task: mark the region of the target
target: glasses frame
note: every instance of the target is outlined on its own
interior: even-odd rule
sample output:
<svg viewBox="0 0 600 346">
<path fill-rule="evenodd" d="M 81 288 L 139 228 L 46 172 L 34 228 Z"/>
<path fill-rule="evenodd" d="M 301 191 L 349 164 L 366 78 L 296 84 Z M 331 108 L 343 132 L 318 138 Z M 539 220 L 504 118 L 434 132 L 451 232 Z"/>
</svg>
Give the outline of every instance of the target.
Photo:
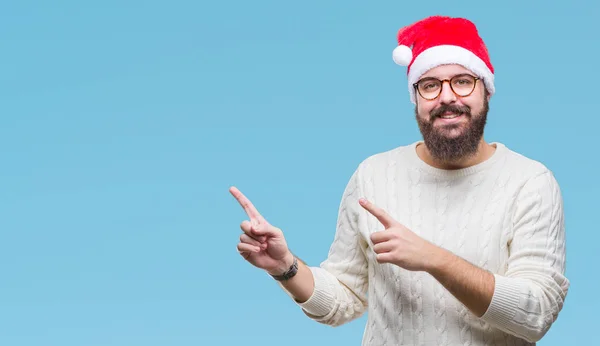
<svg viewBox="0 0 600 346">
<path fill-rule="evenodd" d="M 413 84 L 414 88 L 422 98 L 431 101 L 437 99 L 440 95 L 443 89 L 445 82 L 448 82 L 451 90 L 456 96 L 461 97 L 467 97 L 471 95 L 474 91 L 476 87 L 478 81 L 483 79 L 478 77 L 467 74 L 461 74 L 453 76 L 449 79 L 445 79 L 441 80 L 437 78 L 433 77 L 427 77 L 419 80 Z M 469 93 L 465 95 L 461 95 L 457 93 L 453 88 L 451 81 L 456 78 L 463 77 L 468 76 L 474 79 L 473 88 Z M 418 87 L 418 85 L 424 80 L 435 80 L 440 81 L 441 85 L 436 96 L 431 98 L 424 97 Z"/>
</svg>

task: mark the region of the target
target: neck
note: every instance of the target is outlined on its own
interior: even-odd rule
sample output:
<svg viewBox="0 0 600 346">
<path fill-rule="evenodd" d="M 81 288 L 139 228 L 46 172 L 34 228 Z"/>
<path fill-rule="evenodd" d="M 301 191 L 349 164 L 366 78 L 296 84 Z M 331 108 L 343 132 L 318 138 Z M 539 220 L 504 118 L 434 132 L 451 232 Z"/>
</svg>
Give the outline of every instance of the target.
<svg viewBox="0 0 600 346">
<path fill-rule="evenodd" d="M 496 149 L 494 145 L 489 144 L 482 138 L 475 153 L 472 155 L 451 162 L 439 160 L 432 156 L 426 145 L 423 143 L 418 144 L 416 149 L 418 157 L 426 163 L 436 168 L 450 170 L 454 170 L 461 169 L 473 166 L 485 161 L 492 156 Z"/>
</svg>

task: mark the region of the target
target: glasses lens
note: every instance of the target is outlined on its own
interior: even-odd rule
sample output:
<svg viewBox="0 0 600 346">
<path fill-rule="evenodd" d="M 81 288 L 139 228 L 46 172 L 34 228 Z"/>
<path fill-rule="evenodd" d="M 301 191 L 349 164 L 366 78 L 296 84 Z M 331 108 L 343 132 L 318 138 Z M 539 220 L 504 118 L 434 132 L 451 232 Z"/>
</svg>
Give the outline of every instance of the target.
<svg viewBox="0 0 600 346">
<path fill-rule="evenodd" d="M 466 75 L 458 76 L 452 78 L 451 82 L 452 88 L 456 94 L 462 96 L 466 96 L 470 94 L 473 90 L 475 85 L 475 80 L 472 76 Z"/>
<path fill-rule="evenodd" d="M 434 79 L 425 79 L 418 82 L 418 88 L 419 92 L 423 98 L 428 99 L 433 99 L 437 97 L 440 91 L 441 87 L 441 81 Z"/>
</svg>

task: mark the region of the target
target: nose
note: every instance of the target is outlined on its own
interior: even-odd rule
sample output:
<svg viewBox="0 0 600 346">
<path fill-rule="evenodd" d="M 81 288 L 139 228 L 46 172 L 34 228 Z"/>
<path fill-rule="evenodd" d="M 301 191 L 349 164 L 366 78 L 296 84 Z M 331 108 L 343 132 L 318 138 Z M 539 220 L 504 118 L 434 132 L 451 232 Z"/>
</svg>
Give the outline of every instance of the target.
<svg viewBox="0 0 600 346">
<path fill-rule="evenodd" d="M 457 98 L 456 94 L 452 91 L 449 81 L 444 81 L 443 83 L 442 81 L 441 91 L 439 97 L 439 102 L 445 104 L 449 104 L 454 102 L 458 99 Z"/>
</svg>

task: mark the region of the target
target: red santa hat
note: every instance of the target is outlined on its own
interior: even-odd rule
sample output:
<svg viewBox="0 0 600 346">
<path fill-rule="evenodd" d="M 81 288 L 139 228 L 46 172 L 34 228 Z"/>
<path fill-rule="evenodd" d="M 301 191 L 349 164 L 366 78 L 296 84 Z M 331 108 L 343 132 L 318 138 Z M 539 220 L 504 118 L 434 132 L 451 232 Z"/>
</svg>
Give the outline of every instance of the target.
<svg viewBox="0 0 600 346">
<path fill-rule="evenodd" d="M 416 97 L 413 85 L 425 72 L 437 66 L 447 64 L 459 64 L 468 69 L 482 79 L 491 96 L 494 92 L 494 69 L 490 61 L 487 49 L 477 30 L 476 26 L 469 20 L 462 18 L 454 18 L 443 16 L 431 16 L 400 29 L 397 35 L 398 45 L 393 51 L 393 60 L 397 65 L 407 66 L 408 84 L 411 102 L 416 103 Z"/>
</svg>

